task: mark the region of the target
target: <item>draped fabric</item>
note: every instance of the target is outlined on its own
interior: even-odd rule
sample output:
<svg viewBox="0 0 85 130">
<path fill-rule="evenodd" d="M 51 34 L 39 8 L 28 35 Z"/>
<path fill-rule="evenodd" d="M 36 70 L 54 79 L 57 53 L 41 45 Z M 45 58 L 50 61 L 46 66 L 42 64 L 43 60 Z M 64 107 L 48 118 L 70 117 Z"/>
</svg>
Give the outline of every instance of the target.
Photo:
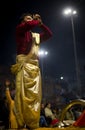
<svg viewBox="0 0 85 130">
<path fill-rule="evenodd" d="M 15 105 L 14 110 L 17 120 L 19 127 L 20 128 L 26 125 L 30 128 L 32 129 L 40 127 L 39 126 L 40 113 L 40 109 L 41 97 L 42 97 L 41 92 L 41 77 L 39 65 L 37 57 L 38 57 L 38 52 L 40 39 L 39 38 L 39 34 L 33 33 L 32 32 L 33 37 L 33 41 L 31 50 L 29 54 L 27 55 L 22 54 L 18 55 L 17 54 L 16 60 L 16 64 L 14 65 L 12 65 L 11 70 L 16 76 L 16 88 L 15 101 Z"/>
</svg>

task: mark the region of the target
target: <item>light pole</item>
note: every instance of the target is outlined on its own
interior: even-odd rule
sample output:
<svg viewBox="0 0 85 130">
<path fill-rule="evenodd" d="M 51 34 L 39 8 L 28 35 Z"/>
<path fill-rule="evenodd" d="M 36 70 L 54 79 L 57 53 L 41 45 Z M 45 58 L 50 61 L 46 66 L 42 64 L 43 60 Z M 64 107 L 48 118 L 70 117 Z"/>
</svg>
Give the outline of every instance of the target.
<svg viewBox="0 0 85 130">
<path fill-rule="evenodd" d="M 73 38 L 74 50 L 75 63 L 76 73 L 77 82 L 79 93 L 80 91 L 80 97 L 81 95 L 81 84 L 80 77 L 79 66 L 77 54 L 76 42 L 75 35 L 74 25 L 73 16 L 77 14 L 77 11 L 73 9 L 69 8 L 68 8 L 64 10 L 64 14 L 67 16 L 70 16 L 71 19 L 72 31 Z"/>
<path fill-rule="evenodd" d="M 39 54 L 39 56 L 41 59 L 41 66 L 42 78 L 43 76 L 43 59 L 47 54 L 48 56 L 48 52 L 44 50 L 40 50 L 38 54 Z"/>
<path fill-rule="evenodd" d="M 39 54 L 39 56 L 41 59 L 40 58 L 41 62 L 41 71 L 42 77 L 43 87 L 44 85 L 44 75 L 43 66 L 44 62 L 43 64 L 44 61 L 43 61 L 46 55 L 47 57 L 48 53 L 48 52 L 44 50 L 40 50 L 38 54 Z"/>
</svg>

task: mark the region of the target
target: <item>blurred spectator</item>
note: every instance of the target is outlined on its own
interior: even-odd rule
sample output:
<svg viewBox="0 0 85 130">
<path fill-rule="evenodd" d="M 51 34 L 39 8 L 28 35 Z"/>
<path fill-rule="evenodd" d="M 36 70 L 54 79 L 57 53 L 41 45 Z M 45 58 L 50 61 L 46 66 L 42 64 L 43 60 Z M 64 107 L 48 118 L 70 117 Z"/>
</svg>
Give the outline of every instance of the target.
<svg viewBox="0 0 85 130">
<path fill-rule="evenodd" d="M 51 104 L 49 103 L 47 103 L 45 107 L 45 114 L 47 121 L 48 124 L 52 127 L 54 127 L 58 125 L 59 121 L 55 116 L 53 112 L 52 113 Z"/>
<path fill-rule="evenodd" d="M 6 93 L 5 91 L 7 103 L 9 111 L 9 119 L 8 120 L 9 128 L 13 129 L 18 128 L 18 126 L 16 118 L 14 111 L 14 105 L 15 103 L 13 99 L 15 97 L 11 97 L 11 94 L 9 88 L 10 90 L 9 85 L 10 87 L 10 81 L 8 80 L 7 79 L 5 83 L 6 85 Z"/>
<path fill-rule="evenodd" d="M 8 107 L 6 101 L 6 97 L 2 98 L 4 99 L 0 99 L 0 121 L 2 121 L 2 124 L 5 128 L 6 129 L 10 128 L 9 127 L 9 112 Z"/>
<path fill-rule="evenodd" d="M 56 118 L 59 119 L 60 113 L 59 114 L 59 109 L 57 108 L 53 108 L 52 111 Z"/>
<path fill-rule="evenodd" d="M 75 120 L 74 114 L 72 110 L 70 109 L 66 112 L 65 119 L 66 120 Z"/>
<path fill-rule="evenodd" d="M 47 127 L 48 126 L 47 123 L 45 116 L 45 109 L 44 111 L 45 106 L 44 103 L 41 103 L 40 116 L 40 122 L 39 123 L 40 127 Z"/>
</svg>

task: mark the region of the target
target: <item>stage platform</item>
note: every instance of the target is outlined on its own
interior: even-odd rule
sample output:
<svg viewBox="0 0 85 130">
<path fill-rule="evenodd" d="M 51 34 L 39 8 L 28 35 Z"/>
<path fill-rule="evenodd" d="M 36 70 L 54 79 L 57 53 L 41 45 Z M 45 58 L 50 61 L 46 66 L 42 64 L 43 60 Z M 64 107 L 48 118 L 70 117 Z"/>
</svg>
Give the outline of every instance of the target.
<svg viewBox="0 0 85 130">
<path fill-rule="evenodd" d="M 77 127 L 76 128 L 72 127 L 68 127 L 64 128 L 39 128 L 34 130 L 85 130 L 85 128 L 81 128 Z"/>
<path fill-rule="evenodd" d="M 55 127 L 57 128 L 42 128 L 32 129 L 35 130 L 85 130 L 85 128 L 75 127 L 69 127 L 61 128 Z M 30 130 L 28 129 L 24 129 L 26 128 L 22 129 L 7 129 L 10 130 Z M 0 129 L 0 130 L 4 130 L 2 129 Z"/>
</svg>

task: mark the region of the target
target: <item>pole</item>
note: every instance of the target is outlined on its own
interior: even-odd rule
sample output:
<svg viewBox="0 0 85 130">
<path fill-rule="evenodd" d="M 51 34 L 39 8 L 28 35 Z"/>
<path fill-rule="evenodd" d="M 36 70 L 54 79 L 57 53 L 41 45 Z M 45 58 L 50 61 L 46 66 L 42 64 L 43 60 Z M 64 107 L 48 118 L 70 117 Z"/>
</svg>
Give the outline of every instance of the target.
<svg viewBox="0 0 85 130">
<path fill-rule="evenodd" d="M 41 70 L 42 82 L 42 87 L 44 87 L 44 77 L 43 66 L 43 62 L 44 58 L 43 60 L 44 57 L 42 57 L 41 62 Z"/>
<path fill-rule="evenodd" d="M 81 86 L 80 75 L 79 66 L 77 54 L 76 43 L 75 37 L 74 24 L 73 19 L 73 15 L 71 15 L 71 19 L 72 29 L 73 38 L 74 50 L 75 63 L 76 71 L 76 76 L 77 80 L 78 90 L 81 97 Z"/>
<path fill-rule="evenodd" d="M 41 60 L 41 66 L 42 76 L 43 78 L 43 56 Z"/>
</svg>

